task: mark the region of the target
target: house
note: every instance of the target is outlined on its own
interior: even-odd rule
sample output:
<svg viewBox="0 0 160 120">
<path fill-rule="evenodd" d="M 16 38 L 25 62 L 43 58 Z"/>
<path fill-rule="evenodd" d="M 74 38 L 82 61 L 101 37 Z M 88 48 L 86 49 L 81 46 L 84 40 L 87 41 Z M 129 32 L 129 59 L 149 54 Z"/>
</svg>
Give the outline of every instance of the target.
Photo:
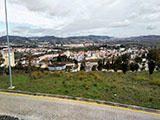
<svg viewBox="0 0 160 120">
<path fill-rule="evenodd" d="M 56 65 L 50 65 L 48 66 L 48 70 L 53 71 L 61 71 L 66 69 L 66 65 L 64 64 L 58 64 Z"/>
<path fill-rule="evenodd" d="M 9 59 L 8 52 L 9 51 L 6 50 L 2 51 L 2 58 L 5 60 L 4 64 L 7 68 L 9 65 Z M 10 50 L 10 57 L 11 67 L 15 67 L 15 60 L 14 51 L 12 50 Z"/>
</svg>

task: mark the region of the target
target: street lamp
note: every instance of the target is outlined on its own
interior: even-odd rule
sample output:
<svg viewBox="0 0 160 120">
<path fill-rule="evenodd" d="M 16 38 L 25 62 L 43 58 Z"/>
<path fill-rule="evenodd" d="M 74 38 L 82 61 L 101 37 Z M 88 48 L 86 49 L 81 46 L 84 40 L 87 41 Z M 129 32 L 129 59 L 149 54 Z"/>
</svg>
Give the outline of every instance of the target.
<svg viewBox="0 0 160 120">
<path fill-rule="evenodd" d="M 12 76 L 11 67 L 11 63 L 10 50 L 9 38 L 8 31 L 8 24 L 7 11 L 7 2 L 8 1 L 4 0 L 5 8 L 5 13 L 6 27 L 6 34 L 7 38 L 8 50 L 8 55 L 9 63 L 9 67 L 10 81 L 10 85 L 9 89 L 13 89 L 16 87 L 12 86 Z"/>
</svg>

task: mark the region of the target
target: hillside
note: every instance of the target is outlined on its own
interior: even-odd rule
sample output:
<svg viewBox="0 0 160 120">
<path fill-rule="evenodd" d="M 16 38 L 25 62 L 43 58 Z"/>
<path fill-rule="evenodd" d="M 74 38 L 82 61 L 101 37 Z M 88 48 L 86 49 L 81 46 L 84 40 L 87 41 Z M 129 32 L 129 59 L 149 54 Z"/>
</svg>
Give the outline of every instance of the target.
<svg viewBox="0 0 160 120">
<path fill-rule="evenodd" d="M 62 44 L 77 43 L 92 42 L 99 43 L 112 42 L 116 41 L 121 42 L 138 42 L 142 43 L 140 42 L 151 43 L 155 42 L 159 44 L 160 44 L 160 35 L 153 35 L 143 36 L 133 37 L 123 38 L 119 38 L 107 36 L 100 36 L 91 35 L 87 36 L 76 36 L 63 38 L 52 36 L 33 37 L 26 37 L 14 36 L 10 36 L 10 42 L 13 43 L 25 43 L 27 42 L 32 43 L 45 42 Z M 0 41 L 1 43 L 6 42 L 6 38 L 7 37 L 3 36 L 1 38 L 0 36 Z"/>
<path fill-rule="evenodd" d="M 75 97 L 94 99 L 107 101 L 120 103 L 124 104 L 135 105 L 151 108 L 160 109 L 160 101 L 159 103 L 160 97 L 160 73 L 158 72 L 154 72 L 153 76 L 149 76 L 148 72 L 138 72 L 132 73 L 128 72 L 128 73 L 124 75 L 123 73 L 103 72 L 83 72 L 83 71 L 75 73 L 55 72 L 51 72 L 43 71 L 45 72 L 37 71 L 33 72 L 32 75 L 34 79 L 32 79 L 29 75 L 24 73 L 23 75 L 21 71 L 19 72 L 21 73 L 14 74 L 13 79 L 13 85 L 16 86 L 15 89 L 16 90 L 32 92 L 45 93 L 61 95 L 65 95 Z M 9 83 L 9 76 L 6 76 L 0 75 L 0 89 L 8 89 Z"/>
</svg>

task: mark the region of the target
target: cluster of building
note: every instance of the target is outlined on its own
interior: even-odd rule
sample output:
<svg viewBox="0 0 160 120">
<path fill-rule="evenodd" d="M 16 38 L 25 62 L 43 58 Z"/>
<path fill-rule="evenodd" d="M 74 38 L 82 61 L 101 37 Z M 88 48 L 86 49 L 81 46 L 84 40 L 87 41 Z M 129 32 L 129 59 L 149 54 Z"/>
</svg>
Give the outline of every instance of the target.
<svg viewBox="0 0 160 120">
<path fill-rule="evenodd" d="M 51 54 L 47 54 L 48 52 L 57 51 L 59 50 L 55 50 L 43 48 L 18 48 L 14 49 L 11 49 L 10 55 L 11 57 L 11 66 L 13 67 L 19 62 L 14 62 L 16 61 L 20 61 L 20 60 L 15 60 L 14 53 L 14 52 L 23 53 L 32 53 L 32 55 L 39 55 L 41 56 L 32 59 L 31 61 L 32 65 L 39 67 L 39 66 L 43 68 L 47 68 L 47 66 L 49 70 L 61 70 L 61 68 L 66 69 L 66 66 L 72 66 L 73 69 L 74 65 L 73 63 L 67 63 L 62 65 L 60 69 L 60 66 L 49 67 L 48 65 L 51 63 L 47 62 L 59 56 L 67 56 L 67 58 L 69 58 L 73 60 L 77 60 L 79 62 L 83 61 L 84 59 L 88 61 L 93 60 L 108 58 L 109 59 L 113 57 L 113 56 L 115 57 L 120 56 L 127 53 L 131 55 L 131 59 L 133 59 L 137 56 L 144 54 L 144 53 L 147 54 L 148 50 L 144 49 L 129 48 L 129 49 L 122 48 L 116 49 L 111 49 L 101 48 L 101 50 L 91 51 L 84 52 L 84 51 L 77 52 L 65 51 L 64 53 L 58 54 L 59 53 Z M 6 49 L 4 49 L 0 51 L 0 54 L 1 52 L 3 58 L 5 61 L 3 65 L 3 66 L 7 66 L 9 65 L 8 52 Z M 27 59 L 21 57 L 21 63 L 23 66 L 27 66 L 28 64 L 28 63 Z M 96 64 L 97 63 L 92 62 L 88 62 L 86 66 L 92 66 Z M 81 67 L 78 67 L 78 71 L 80 68 Z"/>
</svg>

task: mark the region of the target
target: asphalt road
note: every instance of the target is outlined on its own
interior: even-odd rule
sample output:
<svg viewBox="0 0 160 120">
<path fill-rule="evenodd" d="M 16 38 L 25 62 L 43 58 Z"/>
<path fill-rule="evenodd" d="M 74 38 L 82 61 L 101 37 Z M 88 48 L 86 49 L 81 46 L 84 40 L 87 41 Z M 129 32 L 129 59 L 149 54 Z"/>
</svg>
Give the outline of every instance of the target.
<svg viewBox="0 0 160 120">
<path fill-rule="evenodd" d="M 0 115 L 8 115 L 20 118 L 20 119 L 29 120 L 160 120 L 160 116 L 156 115 L 149 114 L 132 111 L 118 109 L 110 107 L 100 106 L 88 104 L 74 102 L 70 101 L 58 100 L 43 98 L 37 98 L 25 96 L 10 95 L 4 94 L 0 94 Z"/>
</svg>

